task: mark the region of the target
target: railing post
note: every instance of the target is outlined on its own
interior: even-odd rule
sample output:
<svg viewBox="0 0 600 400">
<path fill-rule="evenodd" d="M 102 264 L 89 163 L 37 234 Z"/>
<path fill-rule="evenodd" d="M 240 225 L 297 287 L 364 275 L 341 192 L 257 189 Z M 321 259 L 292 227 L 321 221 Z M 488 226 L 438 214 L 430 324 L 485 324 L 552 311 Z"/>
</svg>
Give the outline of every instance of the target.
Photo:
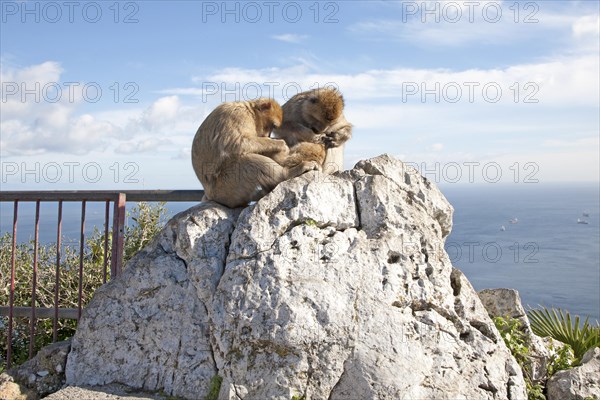
<svg viewBox="0 0 600 400">
<path fill-rule="evenodd" d="M 7 345 L 7 357 L 6 368 L 10 370 L 12 358 L 12 339 L 13 329 L 14 307 L 15 279 L 15 262 L 16 252 L 18 212 L 18 200 L 14 200 L 13 223 L 12 241 L 11 260 L 11 271 L 9 301 L 9 318 L 8 322 Z"/>
<path fill-rule="evenodd" d="M 106 283 L 107 279 L 108 253 L 108 247 L 109 247 L 108 243 L 109 237 L 108 239 L 109 226 L 110 204 L 110 200 L 106 200 L 105 210 L 104 233 L 104 240 L 103 263 L 103 271 L 102 275 L 103 283 Z"/>
<path fill-rule="evenodd" d="M 82 318 L 81 317 L 83 306 L 83 276 L 84 262 L 85 240 L 85 229 L 86 207 L 86 200 L 83 200 L 81 210 L 81 218 L 80 241 L 79 268 L 78 281 L 78 319 Z"/>
<path fill-rule="evenodd" d="M 56 252 L 55 280 L 54 303 L 53 337 L 53 343 L 57 342 L 58 339 L 57 334 L 58 330 L 59 308 L 60 275 L 61 248 L 62 222 L 62 216 L 63 200 L 59 200 L 58 205 L 57 237 Z"/>
<path fill-rule="evenodd" d="M 30 329 L 29 358 L 33 358 L 35 343 L 36 321 L 36 297 L 37 285 L 38 263 L 39 228 L 40 212 L 40 200 L 36 200 L 35 226 L 34 241 L 33 270 L 32 285 L 31 306 Z"/>
<path fill-rule="evenodd" d="M 124 244 L 124 233 L 125 213 L 126 197 L 125 193 L 119 193 L 115 199 L 114 205 L 113 218 L 112 250 L 111 267 L 111 279 L 112 279 L 120 275 L 122 271 L 123 252 Z"/>
</svg>

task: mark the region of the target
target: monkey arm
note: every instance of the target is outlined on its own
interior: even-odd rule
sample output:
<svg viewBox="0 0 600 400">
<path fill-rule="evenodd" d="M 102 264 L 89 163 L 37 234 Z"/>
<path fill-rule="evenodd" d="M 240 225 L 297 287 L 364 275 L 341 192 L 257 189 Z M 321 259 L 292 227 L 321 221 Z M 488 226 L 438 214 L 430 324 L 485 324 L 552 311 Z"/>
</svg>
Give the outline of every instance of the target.
<svg viewBox="0 0 600 400">
<path fill-rule="evenodd" d="M 338 147 L 342 145 L 351 138 L 352 134 L 352 125 L 342 116 L 338 120 L 331 125 L 326 128 L 322 141 L 328 149 Z"/>
<path fill-rule="evenodd" d="M 246 153 L 251 153 L 258 154 L 270 157 L 274 157 L 276 155 L 283 155 L 285 156 L 289 153 L 289 149 L 284 140 L 278 139 L 274 139 L 267 137 L 245 137 L 243 147 Z"/>
<path fill-rule="evenodd" d="M 278 137 L 284 139 L 287 145 L 291 147 L 301 142 L 314 142 L 316 132 L 309 127 L 302 124 L 302 123 L 294 121 L 284 121 L 279 129 L 276 129 L 274 133 Z"/>
</svg>

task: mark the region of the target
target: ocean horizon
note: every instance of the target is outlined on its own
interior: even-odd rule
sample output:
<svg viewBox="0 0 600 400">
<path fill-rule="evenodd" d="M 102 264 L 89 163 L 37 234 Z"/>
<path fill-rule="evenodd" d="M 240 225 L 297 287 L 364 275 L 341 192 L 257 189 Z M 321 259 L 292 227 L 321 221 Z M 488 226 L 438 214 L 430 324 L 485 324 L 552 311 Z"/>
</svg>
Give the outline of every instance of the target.
<svg viewBox="0 0 600 400">
<path fill-rule="evenodd" d="M 440 189 L 454 208 L 453 228 L 444 246 L 454 266 L 464 273 L 476 290 L 505 287 L 518 290 L 525 307 L 545 306 L 559 308 L 592 320 L 600 320 L 600 188 L 598 183 L 582 184 L 440 184 Z M 63 206 L 63 242 L 76 243 L 79 239 L 81 204 L 65 202 Z M 40 243 L 56 242 L 57 208 L 56 203 L 41 203 Z M 17 240 L 22 242 L 32 239 L 34 233 L 35 203 L 19 204 Z M 86 235 L 92 234 L 94 228 L 103 229 L 104 219 L 104 203 L 88 203 L 86 207 Z M 12 232 L 13 203 L 0 203 L 0 233 Z M 198 203 L 167 203 L 167 209 L 170 217 Z M 127 210 L 131 211 L 132 205 L 128 204 Z M 577 223 L 578 219 L 587 223 Z"/>
</svg>

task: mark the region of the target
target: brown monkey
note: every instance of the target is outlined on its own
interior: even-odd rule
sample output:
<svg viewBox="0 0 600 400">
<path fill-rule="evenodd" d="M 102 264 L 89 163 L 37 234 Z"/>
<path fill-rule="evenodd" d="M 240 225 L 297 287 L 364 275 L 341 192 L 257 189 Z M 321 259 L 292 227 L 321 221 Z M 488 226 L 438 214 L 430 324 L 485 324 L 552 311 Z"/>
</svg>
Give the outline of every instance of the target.
<svg viewBox="0 0 600 400">
<path fill-rule="evenodd" d="M 283 122 L 280 127 L 275 129 L 274 133 L 276 137 L 284 139 L 290 148 L 290 156 L 287 161 L 288 165 L 295 161 L 304 160 L 317 161 L 329 174 L 343 169 L 343 155 L 344 143 L 352 137 L 352 126 L 345 118 L 343 113 L 344 103 L 343 97 L 337 89 L 326 87 L 303 92 L 294 96 L 283 105 Z M 326 154 L 322 159 L 321 156 L 326 150 Z M 297 145 L 302 142 L 302 146 Z"/>
<path fill-rule="evenodd" d="M 272 129 L 280 126 L 282 119 L 282 110 L 278 103 L 271 99 L 262 98 L 252 101 L 223 103 L 210 113 L 200 126 L 194 138 L 192 146 L 192 162 L 194 170 L 205 190 L 205 200 L 213 200 L 232 208 L 246 205 L 251 201 L 258 200 L 273 189 L 278 183 L 308 171 L 321 168 L 316 162 L 303 161 L 288 168 L 275 162 L 273 158 L 285 163 L 289 150 L 284 141 L 268 137 Z"/>
</svg>

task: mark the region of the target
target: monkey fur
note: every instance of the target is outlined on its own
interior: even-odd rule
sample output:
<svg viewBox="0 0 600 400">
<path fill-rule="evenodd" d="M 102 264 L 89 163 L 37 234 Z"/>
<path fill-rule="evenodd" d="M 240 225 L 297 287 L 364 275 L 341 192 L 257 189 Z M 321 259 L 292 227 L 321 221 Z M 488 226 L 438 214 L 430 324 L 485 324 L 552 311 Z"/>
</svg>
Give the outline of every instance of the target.
<svg viewBox="0 0 600 400">
<path fill-rule="evenodd" d="M 192 166 L 205 191 L 204 200 L 212 200 L 232 208 L 243 206 L 262 197 L 273 189 L 278 183 L 311 170 L 317 170 L 321 167 L 317 162 L 295 159 L 294 163 L 288 162 L 289 149 L 284 140 L 270 138 L 269 133 L 282 124 L 282 109 L 278 103 L 271 99 L 262 98 L 252 101 L 233 102 L 223 103 L 210 113 L 199 127 L 192 143 Z"/>
<path fill-rule="evenodd" d="M 305 160 L 315 161 L 321 165 L 325 172 L 330 173 L 343 170 L 343 157 L 344 143 L 352 137 L 352 126 L 346 119 L 343 113 L 344 103 L 343 97 L 337 89 L 326 87 L 303 92 L 294 96 L 283 105 L 283 121 L 280 127 L 274 130 L 275 137 L 284 139 L 290 148 L 290 155 L 286 162 L 289 167 L 294 162 Z"/>
</svg>

